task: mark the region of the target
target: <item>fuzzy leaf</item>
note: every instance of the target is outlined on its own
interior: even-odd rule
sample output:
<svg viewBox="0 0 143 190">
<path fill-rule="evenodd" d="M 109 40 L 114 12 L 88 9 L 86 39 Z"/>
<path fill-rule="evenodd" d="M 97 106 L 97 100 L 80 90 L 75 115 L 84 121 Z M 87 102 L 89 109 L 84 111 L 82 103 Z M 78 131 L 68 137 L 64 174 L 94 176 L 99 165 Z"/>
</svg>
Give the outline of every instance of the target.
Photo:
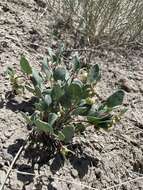
<svg viewBox="0 0 143 190">
<path fill-rule="evenodd" d="M 87 114 L 90 109 L 90 107 L 88 106 L 82 106 L 80 107 L 79 107 L 76 109 L 75 110 L 73 113 L 73 115 L 79 115 L 83 116 L 87 115 Z"/>
<path fill-rule="evenodd" d="M 119 90 L 114 93 L 106 100 L 105 105 L 106 105 L 110 108 L 111 108 L 121 105 L 123 102 L 124 96 L 125 94 L 123 90 Z"/>
<path fill-rule="evenodd" d="M 59 131 L 58 134 L 58 138 L 60 141 L 64 141 L 65 137 L 63 133 Z"/>
<path fill-rule="evenodd" d="M 74 81 L 68 88 L 68 92 L 69 96 L 73 99 L 81 99 L 82 93 L 82 89 L 81 85 L 77 82 Z"/>
<path fill-rule="evenodd" d="M 34 122 L 38 130 L 42 132 L 53 134 L 54 132 L 52 126 L 50 124 L 38 119 Z"/>
<path fill-rule="evenodd" d="M 73 69 L 74 71 L 78 71 L 81 67 L 80 58 L 79 60 L 78 54 L 75 54 L 72 60 Z"/>
<path fill-rule="evenodd" d="M 58 115 L 54 113 L 50 113 L 48 117 L 48 122 L 52 127 L 53 125 L 57 119 L 58 117 Z"/>
<path fill-rule="evenodd" d="M 58 85 L 56 85 L 53 87 L 51 95 L 53 99 L 57 101 L 64 95 L 64 90 L 59 86 L 61 85 L 56 84 Z"/>
<path fill-rule="evenodd" d="M 88 114 L 87 119 L 88 121 L 93 124 L 101 123 L 108 120 L 108 121 L 112 119 L 112 115 L 107 113 L 102 113 L 104 114 L 98 114 L 98 116 L 89 116 Z"/>
<path fill-rule="evenodd" d="M 74 135 L 74 127 L 72 125 L 70 126 L 63 127 L 65 128 L 62 130 L 62 134 L 63 133 L 65 137 L 64 141 L 66 142 L 64 143 L 69 143 L 72 139 Z"/>
<path fill-rule="evenodd" d="M 29 75 L 32 74 L 32 69 L 28 61 L 25 57 L 26 56 L 21 56 L 20 64 L 22 72 L 25 74 Z"/>
<path fill-rule="evenodd" d="M 87 116 L 87 120 L 92 124 L 98 124 L 101 120 L 102 119 L 92 116 Z"/>
<path fill-rule="evenodd" d="M 103 121 L 99 123 L 96 125 L 94 125 L 98 128 L 106 129 L 110 128 L 112 124 L 112 120 L 107 120 Z"/>
<path fill-rule="evenodd" d="M 49 79 L 50 79 L 51 75 L 51 71 L 49 66 L 48 63 L 47 57 L 44 57 L 43 61 L 42 62 L 42 71 L 46 74 L 46 78 Z"/>
<path fill-rule="evenodd" d="M 39 74 L 36 69 L 32 68 L 32 74 L 34 81 L 34 83 L 37 83 L 33 85 L 36 85 L 41 86 L 42 82 L 43 81 L 41 76 Z"/>
<path fill-rule="evenodd" d="M 100 78 L 101 74 L 100 76 L 100 72 L 99 65 L 97 64 L 93 66 L 92 66 L 89 72 L 87 79 L 88 82 L 91 83 L 95 84 Z"/>
<path fill-rule="evenodd" d="M 61 81 L 65 80 L 66 76 L 66 72 L 67 72 L 65 68 L 63 67 L 58 67 L 54 70 L 53 75 L 54 79 L 57 81 L 58 80 L 63 80 Z"/>
<path fill-rule="evenodd" d="M 52 100 L 51 96 L 47 94 L 48 95 L 45 95 L 44 101 L 49 107 L 51 105 L 52 101 Z"/>
<path fill-rule="evenodd" d="M 106 120 L 98 118 L 92 116 L 88 116 L 87 119 L 89 122 L 89 123 L 93 124 L 98 128 L 108 128 L 109 126 L 112 122 L 112 117 L 106 118 Z"/>
<path fill-rule="evenodd" d="M 48 61 L 47 57 L 44 57 L 42 63 L 42 68 L 44 71 L 48 69 L 49 69 Z"/>
<path fill-rule="evenodd" d="M 71 97 L 69 94 L 69 93 L 66 92 L 60 100 L 60 102 L 62 106 L 67 108 L 71 106 L 72 102 Z"/>
<path fill-rule="evenodd" d="M 53 49 L 49 47 L 48 49 L 48 53 L 51 58 L 54 56 L 55 56 L 55 54 L 53 50 L 51 50 Z"/>
</svg>

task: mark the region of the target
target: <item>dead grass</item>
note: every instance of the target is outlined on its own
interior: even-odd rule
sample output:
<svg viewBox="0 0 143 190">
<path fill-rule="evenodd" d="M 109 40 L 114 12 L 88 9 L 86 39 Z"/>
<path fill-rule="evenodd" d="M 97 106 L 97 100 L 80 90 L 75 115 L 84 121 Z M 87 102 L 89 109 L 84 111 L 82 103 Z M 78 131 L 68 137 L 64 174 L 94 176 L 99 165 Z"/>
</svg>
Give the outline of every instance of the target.
<svg viewBox="0 0 143 190">
<path fill-rule="evenodd" d="M 143 1 L 141 0 L 87 0 L 47 0 L 47 4 L 51 9 L 55 16 L 56 17 L 62 16 L 65 21 L 70 21 L 75 30 L 80 31 L 89 42 L 93 42 L 98 39 L 107 38 L 109 40 L 113 40 L 120 43 L 130 41 L 139 40 L 140 42 L 143 32 Z"/>
</svg>

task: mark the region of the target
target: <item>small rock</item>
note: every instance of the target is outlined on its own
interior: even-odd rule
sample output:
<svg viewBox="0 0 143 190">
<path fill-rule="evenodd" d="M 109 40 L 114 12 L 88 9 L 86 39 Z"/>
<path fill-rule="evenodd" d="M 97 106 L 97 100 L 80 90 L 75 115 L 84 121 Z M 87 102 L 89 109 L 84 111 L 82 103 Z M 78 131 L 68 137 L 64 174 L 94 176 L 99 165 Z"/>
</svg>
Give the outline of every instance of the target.
<svg viewBox="0 0 143 190">
<path fill-rule="evenodd" d="M 15 174 L 10 180 L 10 185 L 11 189 L 22 189 L 22 183 L 19 179 L 17 182 L 15 181 L 16 177 Z M 26 188 L 26 190 L 27 190 L 27 189 Z"/>
<path fill-rule="evenodd" d="M 13 160 L 13 156 L 8 153 L 7 154 L 7 150 L 3 149 L 3 155 L 2 156 L 6 161 L 11 163 Z"/>
<path fill-rule="evenodd" d="M 25 190 L 29 190 L 34 189 L 33 184 L 29 184 L 25 186 Z"/>
<path fill-rule="evenodd" d="M 52 189 L 55 190 L 59 189 L 59 187 L 57 183 L 53 181 L 51 184 Z"/>
<path fill-rule="evenodd" d="M 39 164 L 36 163 L 34 166 L 34 169 L 37 170 L 39 169 Z"/>
<path fill-rule="evenodd" d="M 83 189 L 79 181 L 79 183 L 78 183 L 77 181 L 77 184 L 70 184 L 70 188 L 68 189 L 73 190 L 82 190 Z"/>
<path fill-rule="evenodd" d="M 131 92 L 131 89 L 132 91 L 130 84 L 128 83 L 130 82 L 125 79 L 121 79 L 120 78 L 119 83 L 121 87 L 121 88 L 127 92 Z"/>
<path fill-rule="evenodd" d="M 47 190 L 47 186 L 45 185 L 43 185 L 41 190 Z M 30 188 L 30 190 L 31 190 L 31 189 Z"/>
<path fill-rule="evenodd" d="M 3 6 L 2 9 L 5 13 L 6 12 L 10 11 L 9 7 L 5 6 Z"/>
<path fill-rule="evenodd" d="M 100 169 L 98 168 L 95 169 L 95 174 L 98 179 L 101 178 L 101 173 L 102 173 Z"/>
<path fill-rule="evenodd" d="M 6 138 L 10 138 L 12 136 L 13 132 L 14 131 L 6 131 L 4 134 Z"/>
<path fill-rule="evenodd" d="M 51 183 L 48 189 L 55 190 L 64 190 L 69 188 L 67 186 L 66 183 L 59 182 L 55 181 L 51 182 Z"/>
<path fill-rule="evenodd" d="M 1 142 L 3 145 L 6 141 L 6 138 L 4 134 L 1 134 Z"/>
<path fill-rule="evenodd" d="M 78 175 L 78 171 L 74 169 L 71 169 L 71 174 L 75 179 Z"/>
<path fill-rule="evenodd" d="M 37 4 L 39 6 L 43 8 L 47 7 L 46 6 L 46 3 L 42 0 L 34 0 Z"/>
<path fill-rule="evenodd" d="M 134 84 L 133 86 L 133 81 L 129 80 L 125 78 L 123 78 L 119 80 L 119 84 L 122 89 L 129 93 L 130 92 L 132 91 L 137 92 L 138 90 L 136 86 Z"/>
</svg>

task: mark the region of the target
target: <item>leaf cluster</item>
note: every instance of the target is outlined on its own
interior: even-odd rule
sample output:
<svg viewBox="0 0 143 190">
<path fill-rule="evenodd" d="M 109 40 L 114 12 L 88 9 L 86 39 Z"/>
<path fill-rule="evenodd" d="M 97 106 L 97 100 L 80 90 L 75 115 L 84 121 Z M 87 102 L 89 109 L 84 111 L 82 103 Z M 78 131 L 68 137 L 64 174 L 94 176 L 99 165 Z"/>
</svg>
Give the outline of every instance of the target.
<svg viewBox="0 0 143 190">
<path fill-rule="evenodd" d="M 16 72 L 12 68 L 8 68 L 7 72 L 9 76 L 12 86 L 13 92 L 20 93 L 19 89 L 22 89 L 22 93 L 30 92 L 37 100 L 34 105 L 35 109 L 34 113 L 31 116 L 25 113 L 21 113 L 26 120 L 27 124 L 33 126 L 37 132 L 42 134 L 46 134 L 48 138 L 55 139 L 61 143 L 61 148 L 62 152 L 66 152 L 62 145 L 67 144 L 71 142 L 76 133 L 83 133 L 86 128 L 86 126 L 91 125 L 98 129 L 100 128 L 107 129 L 112 126 L 115 122 L 119 121 L 121 116 L 127 110 L 121 109 L 117 115 L 115 111 L 118 107 L 122 105 L 123 100 L 124 96 L 124 91 L 118 90 L 109 97 L 108 97 L 106 101 L 98 103 L 98 99 L 96 96 L 96 91 L 95 87 L 97 83 L 101 78 L 101 74 L 100 69 L 98 64 L 93 65 L 89 68 L 82 68 L 79 56 L 76 53 L 70 60 L 67 67 L 64 62 L 62 49 L 59 51 L 54 52 L 50 47 L 49 50 L 48 57 L 47 55 L 40 64 L 40 69 L 38 70 L 29 64 L 28 60 L 23 56 L 21 56 L 20 67 L 22 72 L 22 76 L 16 76 Z M 23 81 L 20 85 L 18 79 L 19 77 Z"/>
</svg>

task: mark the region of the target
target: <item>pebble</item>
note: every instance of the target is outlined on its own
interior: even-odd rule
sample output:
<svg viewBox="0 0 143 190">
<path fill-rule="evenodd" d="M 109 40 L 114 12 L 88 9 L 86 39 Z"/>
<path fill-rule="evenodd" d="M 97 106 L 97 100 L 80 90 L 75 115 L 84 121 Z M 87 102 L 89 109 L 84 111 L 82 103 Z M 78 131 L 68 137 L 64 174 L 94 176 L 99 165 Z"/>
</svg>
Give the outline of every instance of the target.
<svg viewBox="0 0 143 190">
<path fill-rule="evenodd" d="M 39 6 L 43 8 L 44 8 L 46 7 L 46 3 L 42 0 L 35 0 L 35 1 L 38 5 Z"/>
<path fill-rule="evenodd" d="M 74 183 L 70 185 L 70 190 L 82 190 L 84 188 L 80 185 L 80 181 L 79 184 L 77 181 L 77 184 L 74 184 Z"/>
<path fill-rule="evenodd" d="M 34 189 L 33 184 L 29 184 L 25 186 L 25 190 L 29 190 Z"/>
<path fill-rule="evenodd" d="M 4 135 L 5 135 L 6 138 L 10 138 L 12 136 L 13 132 L 14 131 L 5 131 Z"/>
<path fill-rule="evenodd" d="M 22 189 L 22 182 L 18 180 L 19 181 L 15 182 L 16 175 L 15 178 L 10 179 L 10 185 L 11 189 Z M 29 190 L 30 190 L 30 189 L 29 188 Z"/>
<path fill-rule="evenodd" d="M 74 178 L 78 177 L 78 171 L 75 169 L 71 169 L 71 174 Z"/>
<path fill-rule="evenodd" d="M 68 189 L 68 187 L 66 183 L 65 182 L 61 183 L 63 182 L 52 181 L 54 182 L 51 182 L 49 189 L 54 190 L 64 190 Z"/>
<path fill-rule="evenodd" d="M 36 163 L 34 166 L 34 169 L 37 170 L 39 169 L 39 164 Z"/>
<path fill-rule="evenodd" d="M 5 148 L 3 151 L 3 158 L 7 161 L 11 163 L 13 160 L 13 156 L 6 152 Z"/>
<path fill-rule="evenodd" d="M 55 182 L 52 182 L 51 185 L 53 190 L 57 190 L 57 189 L 61 190 L 60 186 Z"/>
<path fill-rule="evenodd" d="M 98 179 L 101 178 L 101 172 L 102 174 L 101 169 L 97 168 L 96 168 L 95 170 L 95 174 Z"/>
<path fill-rule="evenodd" d="M 123 78 L 119 80 L 119 84 L 123 90 L 124 90 L 129 93 L 132 91 L 137 92 L 138 90 L 137 86 L 133 85 L 133 83 L 131 82 L 134 82 L 125 78 Z"/>
</svg>

